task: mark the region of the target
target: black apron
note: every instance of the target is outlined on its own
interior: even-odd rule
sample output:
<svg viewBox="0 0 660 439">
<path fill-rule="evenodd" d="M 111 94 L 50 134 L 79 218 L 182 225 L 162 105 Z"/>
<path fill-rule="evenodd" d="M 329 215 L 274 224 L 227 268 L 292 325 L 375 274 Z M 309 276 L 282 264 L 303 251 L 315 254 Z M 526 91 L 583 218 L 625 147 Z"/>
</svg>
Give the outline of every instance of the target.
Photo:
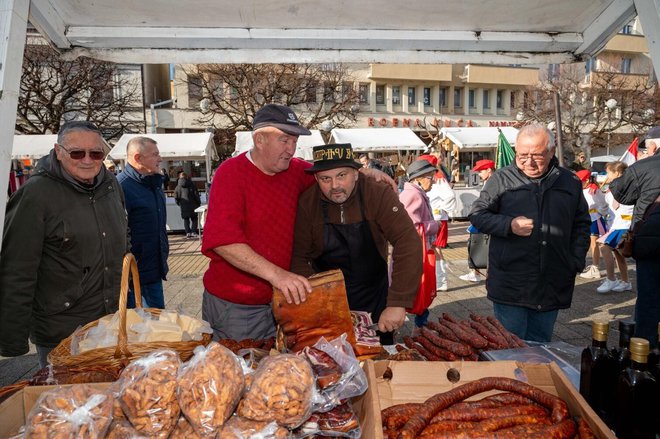
<svg viewBox="0 0 660 439">
<path fill-rule="evenodd" d="M 376 246 L 368 223 L 364 213 L 362 194 L 358 186 L 357 196 L 362 217 L 362 222 L 350 224 L 333 224 L 329 222 L 328 208 L 329 202 L 321 201 L 324 222 L 323 237 L 323 253 L 311 262 L 316 272 L 334 269 L 340 269 L 344 276 L 350 310 L 370 312 L 373 322 L 377 322 L 386 305 L 389 286 L 387 264 Z M 380 333 L 381 344 L 393 344 L 393 333 Z"/>
</svg>

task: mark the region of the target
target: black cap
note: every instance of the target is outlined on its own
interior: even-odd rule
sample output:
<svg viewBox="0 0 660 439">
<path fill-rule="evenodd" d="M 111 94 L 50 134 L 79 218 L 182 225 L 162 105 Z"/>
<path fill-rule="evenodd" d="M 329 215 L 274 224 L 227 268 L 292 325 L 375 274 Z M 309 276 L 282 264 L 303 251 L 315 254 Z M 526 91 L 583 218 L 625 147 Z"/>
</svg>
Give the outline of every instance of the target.
<svg viewBox="0 0 660 439">
<path fill-rule="evenodd" d="M 421 160 L 417 160 L 410 164 L 407 170 L 409 180 L 412 180 L 423 175 L 436 172 L 438 168 L 434 167 L 429 161 L 422 159 Z"/>
<path fill-rule="evenodd" d="M 308 173 L 313 173 L 343 167 L 351 167 L 358 169 L 362 167 L 362 165 L 355 161 L 355 156 L 350 143 L 346 143 L 342 144 L 332 144 L 317 146 L 313 147 L 313 166 L 304 170 Z"/>
<path fill-rule="evenodd" d="M 660 126 L 655 126 L 649 130 L 647 134 L 646 139 L 660 139 Z"/>
<path fill-rule="evenodd" d="M 308 129 L 301 125 L 294 112 L 287 106 L 276 104 L 267 104 L 256 112 L 253 122 L 253 130 L 271 126 L 276 128 L 288 134 L 297 136 L 304 135 L 312 135 Z"/>
</svg>

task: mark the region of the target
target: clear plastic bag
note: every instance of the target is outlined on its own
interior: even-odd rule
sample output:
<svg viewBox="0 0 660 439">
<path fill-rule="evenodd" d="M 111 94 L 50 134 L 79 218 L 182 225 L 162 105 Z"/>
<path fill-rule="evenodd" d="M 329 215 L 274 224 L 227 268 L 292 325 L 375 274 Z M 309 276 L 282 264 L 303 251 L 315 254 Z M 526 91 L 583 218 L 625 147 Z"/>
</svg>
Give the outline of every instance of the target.
<svg viewBox="0 0 660 439">
<path fill-rule="evenodd" d="M 107 391 L 96 389 L 90 385 L 84 384 L 79 384 L 68 387 L 59 387 L 43 393 L 39 398 L 27 418 L 25 432 L 25 437 L 30 439 L 64 437 L 74 437 L 84 439 L 93 439 L 104 437 L 112 421 L 112 412 L 113 398 Z"/>
<path fill-rule="evenodd" d="M 237 416 L 232 416 L 227 422 L 218 436 L 218 439 L 286 439 L 289 435 L 289 431 L 283 427 L 279 426 L 276 422 L 258 421 L 248 419 Z"/>
<path fill-rule="evenodd" d="M 122 410 L 128 420 L 139 433 L 147 435 L 151 437 L 166 438 L 173 429 L 179 417 L 180 411 L 176 391 L 176 378 L 181 362 L 176 351 L 162 349 L 133 361 L 125 368 L 116 384 L 117 396 Z"/>
<path fill-rule="evenodd" d="M 347 400 L 338 405 L 328 412 L 322 413 L 314 413 L 308 418 L 306 422 L 293 432 L 294 438 L 300 438 L 312 436 L 325 436 L 358 439 L 361 437 L 361 428 L 356 414 L 353 409 L 352 404 Z"/>
<path fill-rule="evenodd" d="M 237 412 L 239 416 L 258 421 L 276 422 L 283 427 L 294 428 L 302 423 L 312 413 L 312 403 L 316 388 L 313 371 L 308 361 L 298 356 L 290 354 L 281 354 L 263 359 L 255 373 L 250 386 L 238 407 Z"/>
<path fill-rule="evenodd" d="M 106 439 L 149 439 L 149 437 L 141 434 L 124 418 L 121 419 L 113 420 L 112 424 L 111 424 L 107 434 Z"/>
<path fill-rule="evenodd" d="M 239 359 L 229 350 L 218 343 L 212 342 L 207 347 L 199 346 L 195 348 L 193 357 L 180 368 L 177 380 L 178 389 L 177 393 L 179 404 L 183 413 L 200 437 L 214 437 L 234 411 L 243 393 L 245 385 L 245 380 Z"/>
<path fill-rule="evenodd" d="M 186 417 L 182 415 L 179 419 L 174 430 L 172 432 L 168 439 L 201 439 L 201 436 L 197 434 L 197 433 L 189 422 Z"/>
</svg>

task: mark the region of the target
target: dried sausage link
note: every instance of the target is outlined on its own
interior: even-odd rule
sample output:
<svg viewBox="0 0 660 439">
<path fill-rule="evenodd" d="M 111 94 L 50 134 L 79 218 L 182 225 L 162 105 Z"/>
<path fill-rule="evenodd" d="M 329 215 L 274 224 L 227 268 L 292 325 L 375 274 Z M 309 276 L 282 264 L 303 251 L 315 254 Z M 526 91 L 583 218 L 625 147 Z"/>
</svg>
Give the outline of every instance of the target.
<svg viewBox="0 0 660 439">
<path fill-rule="evenodd" d="M 458 356 L 469 356 L 472 352 L 471 347 L 466 345 L 462 343 L 455 342 L 441 338 L 438 334 L 425 327 L 421 327 L 421 332 L 422 336 L 429 340 L 435 345 L 452 353 Z"/>
<path fill-rule="evenodd" d="M 490 419 L 523 415 L 538 415 L 547 416 L 547 411 L 542 407 L 538 405 L 533 405 L 514 406 L 508 406 L 492 408 L 472 408 L 452 407 L 440 412 L 431 420 L 431 424 L 438 422 L 449 420 L 462 421 L 480 421 Z"/>
<path fill-rule="evenodd" d="M 391 406 L 381 411 L 382 423 L 383 427 L 389 430 L 399 430 L 415 412 L 419 410 L 420 403 L 407 403 L 405 404 L 400 404 Z"/>
</svg>

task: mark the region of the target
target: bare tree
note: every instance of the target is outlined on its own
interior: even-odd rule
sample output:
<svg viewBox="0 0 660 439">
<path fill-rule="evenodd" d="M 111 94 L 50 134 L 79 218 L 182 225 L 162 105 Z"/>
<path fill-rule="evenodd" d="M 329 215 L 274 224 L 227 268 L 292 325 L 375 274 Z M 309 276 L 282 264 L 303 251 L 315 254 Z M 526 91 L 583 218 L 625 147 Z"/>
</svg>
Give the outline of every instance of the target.
<svg viewBox="0 0 660 439">
<path fill-rule="evenodd" d="M 268 103 L 278 103 L 293 107 L 300 118 L 302 124 L 309 128 L 314 128 L 326 121 L 331 121 L 334 127 L 346 127 L 354 124 L 359 108 L 359 94 L 354 85 L 354 80 L 343 65 L 339 64 L 205 64 L 191 66 L 183 70 L 188 78 L 182 80 L 187 83 L 192 107 L 196 100 L 202 104 L 203 115 L 195 121 L 202 125 L 212 126 L 230 136 L 234 131 L 251 130 L 254 116 L 259 108 Z"/>
<path fill-rule="evenodd" d="M 517 110 L 522 113 L 524 122 L 534 121 L 546 124 L 554 121 L 553 95 L 559 93 L 562 124 L 562 132 L 565 148 L 573 153 L 588 146 L 595 147 L 602 147 L 606 145 L 610 137 L 628 141 L 632 139 L 623 139 L 618 133 L 623 130 L 639 135 L 645 132 L 655 121 L 651 109 L 655 109 L 654 84 L 650 83 L 648 75 L 637 75 L 623 74 L 611 71 L 598 71 L 590 73 L 589 82 L 585 82 L 584 64 L 561 65 L 560 73 L 555 77 L 548 78 L 526 92 L 524 103 Z M 605 102 L 611 99 L 616 100 L 616 107 L 609 109 Z"/>
<path fill-rule="evenodd" d="M 118 65 L 86 58 L 79 58 L 74 61 L 62 61 L 55 50 L 47 45 L 29 41 L 25 49 L 15 129 L 18 134 L 34 134 L 57 133 L 62 123 L 71 120 L 88 120 L 98 125 L 107 139 L 118 137 L 125 132 L 137 132 L 144 129 L 144 114 L 139 80 L 132 80 L 128 75 L 124 75 Z"/>
</svg>

